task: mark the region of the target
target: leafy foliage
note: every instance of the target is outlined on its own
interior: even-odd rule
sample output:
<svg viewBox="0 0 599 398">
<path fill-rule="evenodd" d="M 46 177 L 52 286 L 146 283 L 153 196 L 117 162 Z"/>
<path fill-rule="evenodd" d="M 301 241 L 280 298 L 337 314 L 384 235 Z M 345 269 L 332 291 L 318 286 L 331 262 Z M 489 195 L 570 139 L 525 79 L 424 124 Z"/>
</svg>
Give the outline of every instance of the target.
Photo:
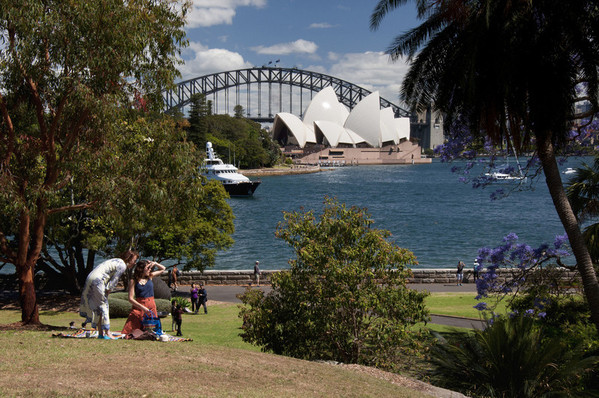
<svg viewBox="0 0 599 398">
<path fill-rule="evenodd" d="M 175 296 L 171 298 L 171 303 L 173 299 L 174 301 L 175 299 L 176 304 L 180 305 L 183 309 L 190 307 L 191 304 L 189 300 L 183 297 L 179 296 Z"/>
<path fill-rule="evenodd" d="M 558 337 L 546 338 L 543 331 L 532 317 L 518 316 L 495 319 L 485 330 L 464 334 L 451 343 L 444 341 L 433 348 L 431 361 L 435 365 L 433 375 L 437 382 L 444 387 L 460 391 L 470 396 L 479 397 L 537 397 L 554 395 L 575 396 L 589 396 L 590 392 L 584 386 L 585 376 L 599 361 L 598 357 L 584 357 L 584 349 L 579 345 L 568 349 Z"/>
<path fill-rule="evenodd" d="M 426 294 L 406 288 L 406 279 L 411 271 L 405 266 L 416 263 L 412 253 L 389 242 L 390 232 L 371 228 L 373 222 L 365 209 L 349 208 L 327 197 L 322 215 L 317 217 L 313 211 L 285 213 L 283 222 L 277 228 L 276 235 L 292 246 L 298 258 L 290 261 L 290 270 L 272 275 L 272 291 L 266 295 L 261 291 L 250 289 L 241 297 L 244 305 L 239 316 L 243 318 L 242 336 L 245 341 L 262 346 L 264 350 L 300 358 L 331 360 L 380 366 L 390 368 L 397 366 L 400 355 L 414 352 L 414 333 L 409 330 L 410 325 L 427 319 L 428 314 L 423 302 Z"/>
<path fill-rule="evenodd" d="M 210 115 L 203 118 L 203 122 L 206 126 L 206 135 L 203 141 L 194 141 L 199 148 L 205 148 L 206 141 L 212 142 L 215 152 L 224 160 L 244 169 L 250 168 L 271 167 L 279 161 L 281 157 L 280 147 L 271 139 L 269 132 L 261 128 L 260 124 L 245 118 L 222 115 Z"/>
<path fill-rule="evenodd" d="M 196 94 L 191 97 L 191 107 L 188 120 L 187 137 L 192 142 L 200 149 L 204 148 L 207 141 L 212 142 L 214 149 L 222 157 L 228 156 L 228 163 L 233 163 L 241 168 L 249 168 L 270 167 L 280 160 L 280 149 L 271 138 L 269 133 L 260 127 L 259 123 L 243 118 L 243 106 L 237 105 L 234 109 L 235 115 L 232 117 L 228 115 L 212 115 L 212 101 L 206 99 L 204 94 Z"/>
<path fill-rule="evenodd" d="M 552 0 L 534 1 L 484 0 L 469 2 L 451 1 L 417 0 L 418 17 L 424 20 L 421 24 L 397 37 L 388 50 L 393 60 L 405 55 L 412 62 L 401 89 L 401 97 L 412 109 L 423 110 L 430 106 L 443 113 L 449 139 L 448 153 L 472 159 L 475 146 L 482 142 L 497 145 L 505 144 L 516 154 L 532 150 L 540 161 L 548 189 L 572 248 L 595 326 L 599 331 L 599 281 L 575 215 L 566 197 L 556 157 L 574 136 L 596 147 L 596 124 L 587 120 L 599 111 L 599 12 L 594 3 L 583 0 L 571 1 L 566 9 L 561 2 Z M 391 10 L 404 5 L 407 1 L 379 0 L 371 17 L 371 27 L 375 29 Z M 577 113 L 576 105 L 587 101 L 591 111 Z"/>
<path fill-rule="evenodd" d="M 599 217 L 599 156 L 595 156 L 594 162 L 592 166 L 585 164 L 576 170 L 574 177 L 569 180 L 567 187 L 567 196 L 577 217 L 580 222 L 595 220 Z M 599 223 L 596 222 L 585 227 L 583 234 L 585 240 L 594 264 L 599 264 Z"/>
<path fill-rule="evenodd" d="M 98 173 L 110 158 L 103 149 L 110 141 L 121 110 L 136 107 L 149 111 L 161 109 L 161 92 L 178 74 L 176 66 L 181 47 L 186 44 L 184 28 L 185 15 L 190 6 L 189 1 L 177 6 L 169 0 L 124 2 L 112 0 L 87 0 L 30 2 L 19 0 L 1 3 L 0 11 L 0 176 L 0 259 L 15 265 L 17 270 L 23 322 L 38 323 L 39 319 L 33 282 L 36 262 L 41 252 L 47 219 L 54 213 L 88 209 L 101 202 L 102 195 L 74 195 L 68 206 L 56 206 L 55 198 L 70 184 L 88 184 L 109 188 L 95 191 L 107 194 L 116 187 L 116 176 Z"/>
<path fill-rule="evenodd" d="M 94 198 L 97 202 L 93 209 L 59 213 L 49 217 L 45 237 L 43 255 L 38 263 L 39 269 L 74 293 L 79 292 L 92 268 L 97 253 L 108 256 L 133 244 L 142 254 L 160 261 L 185 259 L 187 268 L 203 269 L 213 265 L 216 251 L 225 249 L 232 244 L 233 220 L 232 212 L 225 200 L 226 194 L 219 184 L 210 183 L 203 185 L 199 172 L 201 156 L 192 144 L 184 142 L 184 132 L 176 127 L 175 121 L 169 117 L 131 111 L 115 121 L 117 133 L 110 144 L 103 147 L 104 156 L 96 161 L 97 167 L 87 167 L 87 162 L 80 163 L 79 176 L 53 198 L 55 206 L 68 205 L 74 198 Z"/>
</svg>

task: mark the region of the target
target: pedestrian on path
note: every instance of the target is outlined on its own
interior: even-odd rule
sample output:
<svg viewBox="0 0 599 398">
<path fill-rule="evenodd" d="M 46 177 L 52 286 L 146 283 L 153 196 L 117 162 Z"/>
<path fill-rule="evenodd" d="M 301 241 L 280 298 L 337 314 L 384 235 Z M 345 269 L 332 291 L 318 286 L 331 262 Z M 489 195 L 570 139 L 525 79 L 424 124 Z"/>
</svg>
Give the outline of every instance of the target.
<svg viewBox="0 0 599 398">
<path fill-rule="evenodd" d="M 256 261 L 254 267 L 254 276 L 256 284 L 259 288 L 260 284 L 260 274 L 261 272 L 259 266 L 259 261 Z"/>
<path fill-rule="evenodd" d="M 463 276 L 463 271 L 465 266 L 464 262 L 460 261 L 459 261 L 457 265 L 457 271 L 456 275 L 457 279 L 457 284 L 458 286 L 462 286 Z"/>
<path fill-rule="evenodd" d="M 200 286 L 198 292 L 198 303 L 196 311 L 196 314 L 200 306 L 203 306 L 204 310 L 204 313 L 207 314 L 207 294 L 206 289 L 205 289 L 203 284 L 200 284 Z"/>
</svg>

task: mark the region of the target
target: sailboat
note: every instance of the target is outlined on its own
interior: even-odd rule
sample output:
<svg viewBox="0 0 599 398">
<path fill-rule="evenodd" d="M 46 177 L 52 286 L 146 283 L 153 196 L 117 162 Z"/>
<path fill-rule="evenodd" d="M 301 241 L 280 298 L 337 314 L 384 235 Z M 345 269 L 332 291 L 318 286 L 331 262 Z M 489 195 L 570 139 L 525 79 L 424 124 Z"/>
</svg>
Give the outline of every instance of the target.
<svg viewBox="0 0 599 398">
<path fill-rule="evenodd" d="M 517 170 L 513 167 L 509 165 L 509 158 L 506 159 L 506 164 L 499 166 L 495 167 L 485 174 L 486 177 L 493 180 L 493 182 L 515 182 L 522 183 L 527 181 L 527 177 L 523 172 L 516 153 L 514 149 L 513 145 L 511 145 L 514 157 L 516 161 L 517 166 Z"/>
</svg>

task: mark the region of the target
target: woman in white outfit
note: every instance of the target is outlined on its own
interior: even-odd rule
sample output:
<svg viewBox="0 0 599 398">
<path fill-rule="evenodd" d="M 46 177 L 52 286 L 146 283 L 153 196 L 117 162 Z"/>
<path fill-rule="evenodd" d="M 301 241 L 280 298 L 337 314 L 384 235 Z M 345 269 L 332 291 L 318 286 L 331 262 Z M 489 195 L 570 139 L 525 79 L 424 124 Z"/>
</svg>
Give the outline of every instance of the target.
<svg viewBox="0 0 599 398">
<path fill-rule="evenodd" d="M 83 326 L 90 322 L 92 327 L 98 329 L 98 338 L 111 339 L 113 338 L 110 332 L 110 325 L 108 299 L 108 295 L 116 286 L 123 273 L 134 266 L 139 256 L 137 252 L 129 250 L 122 254 L 120 258 L 116 258 L 105 261 L 100 264 L 88 275 L 81 298 L 80 315 L 86 319 Z"/>
</svg>

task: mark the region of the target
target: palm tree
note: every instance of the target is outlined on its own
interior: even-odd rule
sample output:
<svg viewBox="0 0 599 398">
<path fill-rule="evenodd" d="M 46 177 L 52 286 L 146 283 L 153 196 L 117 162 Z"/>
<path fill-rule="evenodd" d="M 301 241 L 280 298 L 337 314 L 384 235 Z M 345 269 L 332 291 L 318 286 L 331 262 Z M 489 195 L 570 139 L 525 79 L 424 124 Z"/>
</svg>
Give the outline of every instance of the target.
<svg viewBox="0 0 599 398">
<path fill-rule="evenodd" d="M 540 160 L 552 200 L 570 241 L 595 325 L 599 331 L 599 283 L 575 215 L 568 201 L 556 161 L 556 151 L 567 141 L 569 129 L 575 119 L 574 103 L 579 100 L 576 89 L 582 81 L 586 83 L 586 96 L 596 112 L 598 108 L 599 58 L 599 13 L 596 1 L 526 0 L 415 0 L 419 16 L 424 23 L 395 39 L 387 51 L 394 60 L 405 55 L 412 63 L 401 88 L 401 98 L 415 110 L 423 110 L 432 103 L 436 109 L 446 115 L 450 136 L 458 121 L 466 124 L 472 136 L 487 136 L 496 143 L 511 142 L 517 152 L 532 144 Z M 371 17 L 371 28 L 376 29 L 383 18 L 393 9 L 405 4 L 408 0 L 380 0 Z"/>
<path fill-rule="evenodd" d="M 599 217 L 599 156 L 596 156 L 592 167 L 586 164 L 576 170 L 575 176 L 569 180 L 566 192 L 575 214 L 580 222 Z M 595 223 L 584 228 L 583 236 L 587 244 L 588 249 L 594 264 L 599 263 L 599 223 Z"/>
</svg>

